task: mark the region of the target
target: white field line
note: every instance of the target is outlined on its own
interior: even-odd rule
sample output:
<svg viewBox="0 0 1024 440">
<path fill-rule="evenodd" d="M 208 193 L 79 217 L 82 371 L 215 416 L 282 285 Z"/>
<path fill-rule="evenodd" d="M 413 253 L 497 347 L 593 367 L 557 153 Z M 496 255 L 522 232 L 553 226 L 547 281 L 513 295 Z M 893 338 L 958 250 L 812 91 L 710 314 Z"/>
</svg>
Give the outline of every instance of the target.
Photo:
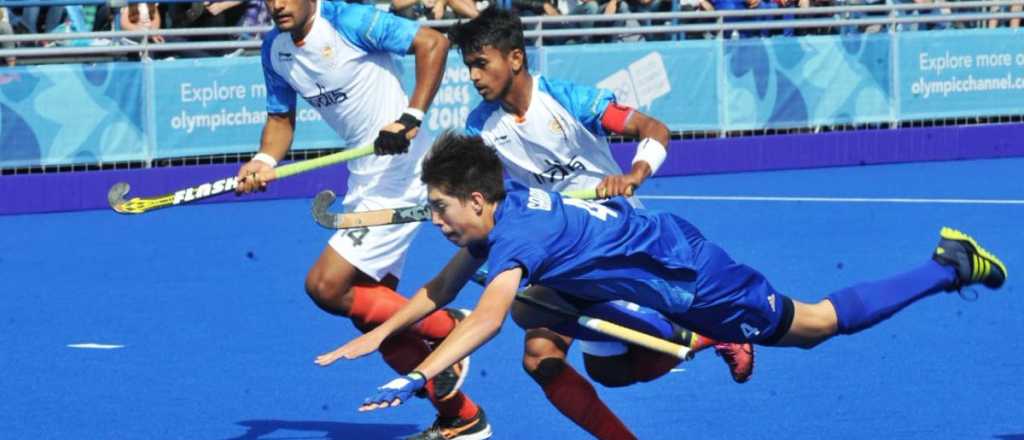
<svg viewBox="0 0 1024 440">
<path fill-rule="evenodd" d="M 71 348 L 86 349 L 97 349 L 104 350 L 119 349 L 125 347 L 124 345 L 116 344 L 85 343 L 76 343 L 72 344 L 68 344 L 67 347 Z"/>
<path fill-rule="evenodd" d="M 742 201 L 765 202 L 801 202 L 824 203 L 881 203 L 904 204 L 968 204 L 991 205 L 1024 205 L 1024 199 L 970 199 L 948 198 L 886 198 L 864 197 L 814 197 L 792 196 L 745 196 L 741 195 L 727 196 L 674 195 L 673 195 L 638 195 L 641 200 L 669 200 L 692 201 Z"/>
</svg>

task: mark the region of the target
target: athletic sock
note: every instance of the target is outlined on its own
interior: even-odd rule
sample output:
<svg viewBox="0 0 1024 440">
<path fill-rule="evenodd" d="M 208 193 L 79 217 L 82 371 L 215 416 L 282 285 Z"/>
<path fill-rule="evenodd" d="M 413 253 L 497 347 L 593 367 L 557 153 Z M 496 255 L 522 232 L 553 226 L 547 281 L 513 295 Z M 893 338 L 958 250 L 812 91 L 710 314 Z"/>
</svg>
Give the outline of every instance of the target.
<svg viewBox="0 0 1024 440">
<path fill-rule="evenodd" d="M 559 370 L 550 374 L 541 385 L 549 401 L 561 412 L 579 426 L 597 438 L 603 440 L 632 440 L 636 438 L 611 410 L 601 401 L 594 388 L 588 381 L 579 375 L 573 367 L 559 359 L 546 359 L 541 362 L 549 362 L 548 369 Z M 552 366 L 555 361 L 561 365 Z"/>
<path fill-rule="evenodd" d="M 357 285 L 352 288 L 353 298 L 349 316 L 359 329 L 371 329 L 384 322 L 409 301 L 388 286 L 378 285 Z M 457 323 L 446 311 L 438 310 L 424 318 L 407 330 L 422 338 L 432 341 L 439 341 L 448 335 Z"/>
<path fill-rule="evenodd" d="M 379 350 L 385 362 L 396 372 L 403 375 L 409 373 L 430 354 L 430 349 L 427 343 L 421 339 L 407 332 L 403 332 L 391 336 L 385 339 L 380 345 Z"/>
<path fill-rule="evenodd" d="M 438 412 L 439 416 L 444 417 L 453 417 L 457 416 L 463 419 L 470 419 L 476 416 L 479 410 L 478 406 L 464 393 L 460 391 L 451 397 L 443 401 L 436 399 L 434 391 L 434 381 L 429 381 L 426 386 L 431 402 Z"/>
<path fill-rule="evenodd" d="M 379 349 L 386 363 L 399 374 L 408 374 L 429 355 L 431 350 L 428 344 L 418 337 L 408 332 L 404 332 L 392 336 L 384 340 Z M 434 397 L 434 380 L 429 380 L 426 385 L 431 402 L 441 416 L 446 417 L 458 416 L 467 419 L 477 416 L 478 406 L 461 391 L 445 401 L 437 401 Z"/>
<path fill-rule="evenodd" d="M 898 311 L 921 298 L 940 291 L 954 281 L 956 276 L 954 268 L 940 265 L 933 261 L 929 261 L 919 267 L 904 273 L 883 280 L 858 284 L 830 294 L 827 298 L 835 308 L 838 320 L 838 332 L 844 334 L 852 334 L 870 327 L 888 318 Z"/>
</svg>

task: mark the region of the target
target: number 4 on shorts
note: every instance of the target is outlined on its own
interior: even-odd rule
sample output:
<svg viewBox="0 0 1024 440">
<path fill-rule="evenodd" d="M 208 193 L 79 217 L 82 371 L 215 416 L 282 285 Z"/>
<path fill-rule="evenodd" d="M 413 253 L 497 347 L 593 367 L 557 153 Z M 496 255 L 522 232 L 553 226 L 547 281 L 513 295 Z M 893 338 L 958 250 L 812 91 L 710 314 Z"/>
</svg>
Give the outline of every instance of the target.
<svg viewBox="0 0 1024 440">
<path fill-rule="evenodd" d="M 760 334 L 760 330 L 746 323 L 741 323 L 741 329 L 745 335 L 748 339 L 752 337 Z"/>
</svg>

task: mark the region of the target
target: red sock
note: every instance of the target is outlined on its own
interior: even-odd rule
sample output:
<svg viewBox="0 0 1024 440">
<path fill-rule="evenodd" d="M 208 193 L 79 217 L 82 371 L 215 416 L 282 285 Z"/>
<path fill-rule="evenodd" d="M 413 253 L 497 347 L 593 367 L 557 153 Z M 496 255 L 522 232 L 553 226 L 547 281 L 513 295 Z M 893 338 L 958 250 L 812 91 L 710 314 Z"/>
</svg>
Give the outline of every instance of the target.
<svg viewBox="0 0 1024 440">
<path fill-rule="evenodd" d="M 592 385 L 582 377 L 569 364 L 564 364 L 564 368 L 553 377 L 548 380 L 542 387 L 549 401 L 563 414 L 592 435 L 601 440 L 633 440 L 637 438 L 600 399 Z"/>
<path fill-rule="evenodd" d="M 349 316 L 359 329 L 371 329 L 384 322 L 409 301 L 387 286 L 379 285 L 355 285 L 352 289 L 353 298 Z M 407 329 L 420 337 L 432 341 L 439 341 L 448 335 L 457 323 L 446 311 L 440 310 L 429 315 L 413 326 Z"/>
<path fill-rule="evenodd" d="M 452 417 L 457 416 L 464 419 L 469 419 L 475 417 L 479 410 L 478 406 L 464 393 L 460 391 L 448 399 L 443 401 L 437 400 L 434 395 L 434 381 L 429 381 L 426 386 L 431 401 L 434 407 L 438 410 L 438 414 L 443 417 Z"/>
<path fill-rule="evenodd" d="M 387 364 L 396 372 L 403 375 L 409 373 L 430 354 L 430 349 L 427 343 L 421 339 L 407 332 L 403 332 L 389 337 L 383 341 L 379 348 L 379 351 Z"/>
<path fill-rule="evenodd" d="M 408 374 L 429 355 L 430 349 L 427 343 L 409 332 L 405 332 L 388 337 L 381 345 L 379 350 L 387 364 L 399 374 Z M 461 391 L 445 401 L 437 401 L 434 397 L 434 383 L 431 379 L 426 385 L 431 402 L 441 416 L 448 417 L 457 416 L 468 419 L 476 416 L 478 411 L 476 404 Z"/>
</svg>

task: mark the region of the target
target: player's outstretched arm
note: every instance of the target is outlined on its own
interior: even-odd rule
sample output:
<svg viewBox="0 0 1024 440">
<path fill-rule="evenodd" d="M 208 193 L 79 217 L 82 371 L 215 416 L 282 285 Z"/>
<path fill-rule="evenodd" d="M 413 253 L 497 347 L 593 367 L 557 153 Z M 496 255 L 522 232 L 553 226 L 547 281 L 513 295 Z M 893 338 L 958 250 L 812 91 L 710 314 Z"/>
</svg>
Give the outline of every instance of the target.
<svg viewBox="0 0 1024 440">
<path fill-rule="evenodd" d="M 449 45 L 448 40 L 439 32 L 428 27 L 420 27 L 414 36 L 410 51 L 415 56 L 416 80 L 409 106 L 398 120 L 382 128 L 374 144 L 376 153 L 381 155 L 392 154 L 402 154 L 407 152 L 411 141 L 417 134 L 423 119 L 442 81 Z"/>
<path fill-rule="evenodd" d="M 666 157 L 669 140 L 669 131 L 666 125 L 660 121 L 641 112 L 629 108 L 616 105 L 610 105 L 606 112 L 602 122 L 605 128 L 612 132 L 629 136 L 640 138 L 630 172 L 622 175 L 613 175 L 605 177 L 597 188 L 597 196 L 602 197 L 609 197 L 619 195 L 631 195 L 647 178 L 655 173 Z"/>
<path fill-rule="evenodd" d="M 295 112 L 268 114 L 262 133 L 260 150 L 250 161 L 242 165 L 237 175 L 238 185 L 235 192 L 239 194 L 249 193 L 256 190 L 265 190 L 268 183 L 276 178 L 273 169 L 285 155 L 289 149 L 293 140 L 295 127 Z"/>
<path fill-rule="evenodd" d="M 429 380 L 451 365 L 466 357 L 497 334 L 500 329 L 513 301 L 522 276 L 522 269 L 514 268 L 503 272 L 496 276 L 486 288 L 472 314 L 457 324 L 452 331 L 432 353 L 408 375 L 395 379 L 380 387 L 375 395 L 365 400 L 359 411 L 367 411 L 396 406 L 405 402 Z"/>
<path fill-rule="evenodd" d="M 460 249 L 441 272 L 433 279 L 417 291 L 407 304 L 400 309 L 389 319 L 371 331 L 356 338 L 335 350 L 318 356 L 315 361 L 318 365 L 327 366 L 340 359 L 354 359 L 376 351 L 385 338 L 417 322 L 434 311 L 450 303 L 484 261 L 473 258 L 466 249 Z"/>
<path fill-rule="evenodd" d="M 424 26 L 419 29 L 414 38 L 410 51 L 415 57 L 416 80 L 409 106 L 426 112 L 439 88 L 443 76 L 449 49 L 449 43 L 446 37 L 436 30 Z"/>
</svg>

